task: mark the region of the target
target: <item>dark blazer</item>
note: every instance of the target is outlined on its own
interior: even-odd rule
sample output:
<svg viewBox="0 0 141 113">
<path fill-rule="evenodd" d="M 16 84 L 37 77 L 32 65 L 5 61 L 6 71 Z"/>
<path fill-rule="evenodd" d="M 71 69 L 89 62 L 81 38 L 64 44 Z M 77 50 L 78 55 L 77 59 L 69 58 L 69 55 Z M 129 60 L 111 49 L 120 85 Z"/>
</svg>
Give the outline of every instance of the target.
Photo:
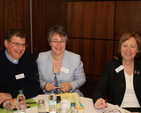
<svg viewBox="0 0 141 113">
<path fill-rule="evenodd" d="M 108 97 L 107 102 L 114 104 L 116 104 L 120 106 L 122 102 L 124 95 L 126 86 L 125 81 L 125 79 L 124 70 L 121 70 L 121 71 L 117 73 L 115 70 L 117 68 L 122 65 L 122 59 L 117 59 L 119 60 L 114 60 L 108 63 L 107 63 L 105 67 L 102 75 L 100 80 L 94 90 L 93 95 L 93 102 L 95 103 L 97 99 L 101 98 L 105 99 L 107 93 L 105 92 L 108 92 Z M 141 105 L 141 62 L 136 60 L 135 60 L 134 64 L 134 68 L 133 83 L 134 88 L 135 92 L 135 94 L 138 100 L 140 105 Z"/>
</svg>

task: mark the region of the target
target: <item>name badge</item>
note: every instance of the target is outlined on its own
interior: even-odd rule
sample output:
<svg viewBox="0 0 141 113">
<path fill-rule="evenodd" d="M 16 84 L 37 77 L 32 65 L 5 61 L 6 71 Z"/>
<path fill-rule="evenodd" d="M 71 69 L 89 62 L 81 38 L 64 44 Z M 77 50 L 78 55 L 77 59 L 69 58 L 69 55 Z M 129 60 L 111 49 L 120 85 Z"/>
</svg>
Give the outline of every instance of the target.
<svg viewBox="0 0 141 113">
<path fill-rule="evenodd" d="M 25 78 L 24 73 L 16 75 L 15 76 L 16 80 L 20 79 Z"/>
<path fill-rule="evenodd" d="M 61 71 L 67 73 L 69 72 L 69 70 L 63 67 L 61 67 Z"/>
<path fill-rule="evenodd" d="M 124 69 L 123 65 L 120 66 L 114 70 L 117 72 L 117 73 Z"/>
</svg>

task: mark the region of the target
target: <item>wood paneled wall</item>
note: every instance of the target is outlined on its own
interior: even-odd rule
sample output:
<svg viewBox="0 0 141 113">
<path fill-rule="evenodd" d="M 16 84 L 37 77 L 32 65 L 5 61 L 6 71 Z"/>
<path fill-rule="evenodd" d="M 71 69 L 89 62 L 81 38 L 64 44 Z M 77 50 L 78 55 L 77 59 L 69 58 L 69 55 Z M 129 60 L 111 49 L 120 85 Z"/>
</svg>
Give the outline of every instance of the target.
<svg viewBox="0 0 141 113">
<path fill-rule="evenodd" d="M 111 1 L 113 2 L 103 1 L 105 2 L 68 2 L 67 7 L 67 20 L 68 36 L 71 37 L 87 38 L 98 39 L 113 39 L 114 20 L 114 16 L 115 2 Z"/>
<path fill-rule="evenodd" d="M 118 1 L 114 4 L 116 4 L 115 21 L 115 34 L 114 32 L 115 36 L 114 34 L 115 39 L 119 40 L 118 39 L 120 38 L 121 34 L 122 34 L 126 31 L 135 32 L 141 36 L 141 1 L 136 1 L 137 0 L 133 1 Z M 114 52 L 115 55 L 117 55 L 117 49 L 118 41 L 115 41 Z"/>
<path fill-rule="evenodd" d="M 106 62 L 113 60 L 113 56 L 118 56 L 117 45 L 118 47 L 118 41 L 121 35 L 126 31 L 132 31 L 138 33 L 141 37 L 141 20 L 140 22 L 141 16 L 141 9 L 140 4 L 141 6 L 141 1 L 88 1 L 90 2 L 85 1 L 83 2 L 79 0 L 75 0 L 75 2 L 72 1 L 74 0 L 70 0 L 67 4 L 67 27 L 69 39 L 68 48 L 68 50 L 72 51 L 81 55 L 84 66 L 85 72 L 87 76 L 87 80 L 93 81 L 97 81 L 99 80 Z"/>
<path fill-rule="evenodd" d="M 104 68 L 106 62 L 113 60 L 113 56 L 118 56 L 117 48 L 118 44 L 118 41 L 121 35 L 126 31 L 132 31 L 138 33 L 141 37 L 141 23 L 140 19 L 141 13 L 141 1 L 89 1 L 89 2 L 85 0 L 69 0 L 69 2 L 67 2 L 67 27 L 69 39 L 68 46 L 68 50 L 80 54 L 81 57 L 84 64 L 84 69 L 86 74 L 87 82 L 81 87 L 81 91 L 83 92 L 86 97 L 91 97 L 94 88 L 96 83 L 100 78 Z"/>
<path fill-rule="evenodd" d="M 68 50 L 72 51 L 81 55 L 83 63 L 84 63 L 84 69 L 87 76 L 87 80 L 93 80 L 98 81 L 104 66 L 106 62 L 111 60 L 113 57 L 113 48 L 114 28 L 114 16 L 115 2 L 111 1 L 103 1 L 105 2 L 99 1 L 101 2 L 68 2 L 67 7 L 67 27 L 69 39 L 68 48 Z"/>
<path fill-rule="evenodd" d="M 128 0 L 119 1 L 115 0 L 111 1 L 93 0 L 38 0 L 32 0 L 32 16 L 33 50 L 33 54 L 37 57 L 40 52 L 50 50 L 50 47 L 47 41 L 47 33 L 49 28 L 57 24 L 61 24 L 67 29 L 69 40 L 67 45 L 67 49 L 73 52 L 80 54 L 82 61 L 84 65 L 84 69 L 86 74 L 87 82 L 92 81 L 96 81 L 97 82 L 100 78 L 104 67 L 107 62 L 112 60 L 114 55 L 118 56 L 117 49 L 118 41 L 120 37 L 126 30 L 136 32 L 141 36 L 141 1 L 137 0 L 127 1 Z M 29 46 L 27 47 L 27 51 L 31 51 L 30 20 L 30 0 L 0 0 L 0 50 L 3 50 L 4 48 L 3 42 L 6 34 L 6 32 L 9 28 L 14 27 L 19 28 L 25 31 L 27 38 L 27 42 Z M 84 85 L 84 89 L 87 89 L 86 85 Z"/>
<path fill-rule="evenodd" d="M 47 33 L 49 29 L 50 28 L 55 25 L 58 24 L 62 24 L 62 0 L 34 0 L 32 4 L 33 16 L 33 52 L 36 57 L 38 56 L 39 52 L 41 52 L 45 51 L 50 50 L 50 47 L 47 41 Z"/>
<path fill-rule="evenodd" d="M 27 50 L 28 51 L 32 50 L 31 49 L 30 40 L 30 4 L 29 0 L 0 0 L 0 51 L 4 49 L 4 41 L 6 34 L 7 30 L 10 28 L 18 28 L 22 29 L 26 33 L 28 45 Z"/>
</svg>

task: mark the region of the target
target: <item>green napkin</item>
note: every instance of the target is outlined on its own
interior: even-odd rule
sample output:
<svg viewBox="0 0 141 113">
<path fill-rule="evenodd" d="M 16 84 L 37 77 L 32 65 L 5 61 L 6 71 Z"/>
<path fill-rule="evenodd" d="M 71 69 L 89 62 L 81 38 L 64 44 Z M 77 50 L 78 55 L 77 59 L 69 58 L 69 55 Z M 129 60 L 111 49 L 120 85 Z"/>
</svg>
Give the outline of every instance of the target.
<svg viewBox="0 0 141 113">
<path fill-rule="evenodd" d="M 31 98 L 32 99 L 27 99 L 26 102 L 28 103 L 29 101 L 30 108 L 36 107 L 38 104 L 35 100 Z M 35 102 L 37 103 L 34 103 Z M 31 103 L 31 104 L 30 105 L 30 103 Z M 27 107 L 27 109 L 28 109 L 28 108 Z M 1 113 L 1 112 L 0 111 L 0 113 Z"/>
<path fill-rule="evenodd" d="M 5 113 L 5 109 L 4 108 L 0 108 L 0 113 Z"/>
</svg>

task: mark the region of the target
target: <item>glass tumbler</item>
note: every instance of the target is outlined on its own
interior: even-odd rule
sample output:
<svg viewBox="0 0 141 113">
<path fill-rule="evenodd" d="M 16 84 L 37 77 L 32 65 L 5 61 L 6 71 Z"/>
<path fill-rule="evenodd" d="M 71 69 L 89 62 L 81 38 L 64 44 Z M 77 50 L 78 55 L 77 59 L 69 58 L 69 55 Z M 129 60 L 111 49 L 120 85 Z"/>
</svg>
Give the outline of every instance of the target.
<svg viewBox="0 0 141 113">
<path fill-rule="evenodd" d="M 10 101 L 6 101 L 5 104 L 5 113 L 13 113 L 12 104 L 12 102 Z"/>
<path fill-rule="evenodd" d="M 39 99 L 38 102 L 37 112 L 40 113 L 46 113 L 46 110 L 45 103 L 44 99 Z"/>
</svg>

